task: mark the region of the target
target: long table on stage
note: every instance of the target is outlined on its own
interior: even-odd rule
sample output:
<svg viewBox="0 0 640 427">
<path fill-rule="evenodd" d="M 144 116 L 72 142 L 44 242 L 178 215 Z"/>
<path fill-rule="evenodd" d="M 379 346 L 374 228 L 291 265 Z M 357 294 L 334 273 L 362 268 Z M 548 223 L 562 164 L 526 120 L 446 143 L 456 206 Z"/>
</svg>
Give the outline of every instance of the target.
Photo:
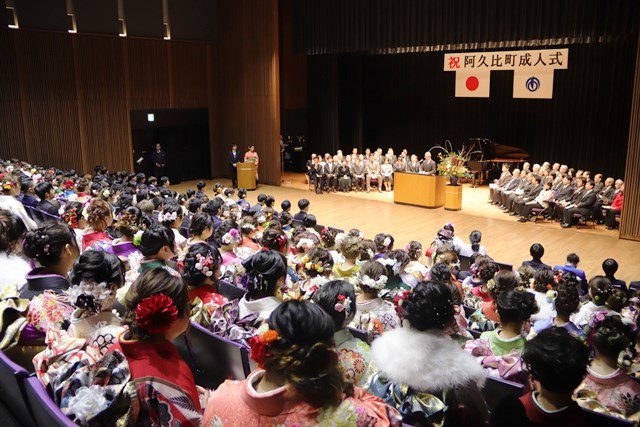
<svg viewBox="0 0 640 427">
<path fill-rule="evenodd" d="M 430 208 L 438 208 L 444 206 L 445 196 L 446 177 L 442 176 L 402 172 L 394 172 L 394 203 L 405 204 Z"/>
</svg>

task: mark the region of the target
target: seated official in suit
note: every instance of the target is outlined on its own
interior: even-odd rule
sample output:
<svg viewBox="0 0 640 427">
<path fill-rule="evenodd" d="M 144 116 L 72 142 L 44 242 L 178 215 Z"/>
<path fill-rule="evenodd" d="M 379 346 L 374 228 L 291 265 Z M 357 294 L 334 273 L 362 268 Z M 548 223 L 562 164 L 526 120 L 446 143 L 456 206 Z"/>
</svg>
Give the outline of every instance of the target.
<svg viewBox="0 0 640 427">
<path fill-rule="evenodd" d="M 492 196 L 492 204 L 501 205 L 502 194 L 507 191 L 514 191 L 520 183 L 521 180 L 520 175 L 520 169 L 514 169 L 512 176 L 505 180 L 504 184 L 497 188 L 495 190 Z"/>
<path fill-rule="evenodd" d="M 582 196 L 585 191 L 585 186 L 586 180 L 580 178 L 576 178 L 572 180 L 573 188 L 573 193 L 568 200 L 558 201 L 556 202 L 553 214 L 553 218 L 560 222 L 563 219 L 565 210 L 567 206 L 578 203 Z"/>
<path fill-rule="evenodd" d="M 350 171 L 354 182 L 356 191 L 363 191 L 365 187 L 366 168 L 359 156 L 356 158 L 352 166 Z"/>
<path fill-rule="evenodd" d="M 598 192 L 592 215 L 593 219 L 597 221 L 601 225 L 604 221 L 604 215 L 602 207 L 610 204 L 618 191 L 617 186 L 614 186 L 615 181 L 612 177 L 608 177 L 605 181 L 604 187 Z"/>
<path fill-rule="evenodd" d="M 381 188 L 380 169 L 380 163 L 376 159 L 374 154 L 369 155 L 369 160 L 366 165 L 366 182 L 367 192 L 370 192 L 371 180 L 376 180 L 378 185 L 378 191 L 382 192 Z"/>
<path fill-rule="evenodd" d="M 596 194 L 593 190 L 594 186 L 594 181 L 587 181 L 582 197 L 577 203 L 565 207 L 562 226 L 564 228 L 570 228 L 574 221 L 573 215 L 577 213 L 587 217 L 591 212 L 596 201 Z"/>
<path fill-rule="evenodd" d="M 500 178 L 492 183 L 489 187 L 490 191 L 489 196 L 489 202 L 493 203 L 495 192 L 504 187 L 511 178 L 511 173 L 509 170 L 509 164 L 502 164 L 502 172 Z"/>
<path fill-rule="evenodd" d="M 527 196 L 534 190 L 535 186 L 534 179 L 533 181 L 534 174 L 530 171 L 523 180 L 519 188 L 513 193 L 509 194 L 504 197 L 504 205 L 503 210 L 508 213 L 509 212 L 513 212 L 513 206 L 516 199 L 520 197 Z"/>
<path fill-rule="evenodd" d="M 553 192 L 551 189 L 551 182 L 546 182 L 544 186 L 543 190 L 531 201 L 526 202 L 521 208 L 519 214 L 521 215 L 520 222 L 526 222 L 528 219 L 533 209 L 547 209 L 549 205 L 549 201 L 553 198 Z"/>
<path fill-rule="evenodd" d="M 430 152 L 426 152 L 424 156 L 424 158 L 421 165 L 421 171 L 427 175 L 435 175 L 436 171 L 436 165 L 435 161 L 432 160 L 432 157 Z"/>
<path fill-rule="evenodd" d="M 512 215 L 516 216 L 521 215 L 523 208 L 526 203 L 531 202 L 538 196 L 543 189 L 541 182 L 541 177 L 535 174 L 531 179 L 531 184 L 529 190 L 521 196 L 514 199 L 512 206 L 513 211 Z"/>
</svg>

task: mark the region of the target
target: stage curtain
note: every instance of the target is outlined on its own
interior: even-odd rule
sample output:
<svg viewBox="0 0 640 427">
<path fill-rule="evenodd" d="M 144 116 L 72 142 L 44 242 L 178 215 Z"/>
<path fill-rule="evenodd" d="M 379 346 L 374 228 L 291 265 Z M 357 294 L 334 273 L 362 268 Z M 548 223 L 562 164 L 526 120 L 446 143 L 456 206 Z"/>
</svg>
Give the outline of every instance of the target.
<svg viewBox="0 0 640 427">
<path fill-rule="evenodd" d="M 596 43 L 635 39 L 639 4 L 636 0 L 391 0 L 300 0 L 295 2 L 296 32 L 296 48 L 300 53 L 319 54 L 354 52 L 395 53 L 471 49 L 506 48 L 583 43 Z"/>
</svg>

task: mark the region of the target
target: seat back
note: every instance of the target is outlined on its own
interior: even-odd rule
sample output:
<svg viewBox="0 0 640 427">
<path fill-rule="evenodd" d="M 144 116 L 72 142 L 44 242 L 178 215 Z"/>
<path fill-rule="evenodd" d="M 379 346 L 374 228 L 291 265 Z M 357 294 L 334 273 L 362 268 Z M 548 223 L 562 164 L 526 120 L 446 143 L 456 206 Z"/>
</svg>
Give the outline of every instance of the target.
<svg viewBox="0 0 640 427">
<path fill-rule="evenodd" d="M 463 271 L 470 271 L 471 263 L 471 259 L 468 257 L 460 255 L 458 255 L 458 257 L 460 264 L 460 270 Z"/>
<path fill-rule="evenodd" d="M 191 327 L 186 336 L 178 337 L 174 342 L 180 354 L 192 370 L 196 384 L 209 389 L 214 389 L 227 379 L 243 380 L 251 370 L 248 355 L 248 350 L 240 345 L 215 335 L 199 324 L 191 322 Z"/>
<path fill-rule="evenodd" d="M 342 229 L 340 229 L 332 227 L 327 227 L 331 230 L 337 234 L 342 233 L 346 232 Z"/>
<path fill-rule="evenodd" d="M 24 389 L 24 380 L 29 377 L 29 373 L 23 368 L 11 360 L 2 352 L 0 352 L 0 400 L 4 405 L 14 416 L 18 420 L 24 421 L 25 425 L 33 422 L 30 409 L 28 406 Z"/>
<path fill-rule="evenodd" d="M 218 283 L 218 290 L 220 294 L 230 300 L 234 300 L 241 299 L 245 295 L 246 291 L 231 284 L 227 281 L 221 279 Z"/>
<path fill-rule="evenodd" d="M 469 318 L 477 309 L 473 307 L 469 306 L 463 306 L 465 318 Z"/>
<path fill-rule="evenodd" d="M 359 339 L 369 344 L 369 337 L 366 331 L 361 329 L 356 328 L 348 327 L 348 329 L 354 337 Z"/>
<path fill-rule="evenodd" d="M 303 221 L 298 220 L 294 219 L 293 221 L 292 219 L 292 227 L 304 227 L 304 225 Z"/>
<path fill-rule="evenodd" d="M 323 231 L 325 228 L 325 226 L 317 224 L 312 228 L 318 233 L 322 233 L 322 229 Z"/>
<path fill-rule="evenodd" d="M 493 410 L 497 404 L 505 398 L 514 397 L 518 398 L 524 393 L 524 385 L 516 383 L 499 378 L 489 377 L 486 382 L 482 390 L 482 395 L 486 402 L 490 410 Z"/>
<path fill-rule="evenodd" d="M 581 408 L 586 416 L 586 421 L 585 425 L 589 426 L 608 427 L 630 427 L 636 425 L 634 421 L 617 417 L 603 413 L 593 411 L 585 408 Z"/>
<path fill-rule="evenodd" d="M 37 423 L 32 425 L 37 425 L 41 427 L 49 427 L 53 426 L 66 427 L 76 426 L 60 409 L 49 395 L 44 387 L 36 377 L 29 377 L 25 382 L 26 395 L 33 412 L 33 416 Z"/>
<path fill-rule="evenodd" d="M 497 262 L 498 261 L 494 262 L 498 265 L 500 270 L 504 270 L 511 271 L 513 270 L 513 266 L 512 264 Z"/>
</svg>

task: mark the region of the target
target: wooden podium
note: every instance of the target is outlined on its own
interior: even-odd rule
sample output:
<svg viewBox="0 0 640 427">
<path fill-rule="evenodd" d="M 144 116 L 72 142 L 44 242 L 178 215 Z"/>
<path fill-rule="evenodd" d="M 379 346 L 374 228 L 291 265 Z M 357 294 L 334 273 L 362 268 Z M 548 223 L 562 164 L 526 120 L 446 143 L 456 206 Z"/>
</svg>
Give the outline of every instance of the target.
<svg viewBox="0 0 640 427">
<path fill-rule="evenodd" d="M 402 172 L 394 172 L 394 203 L 405 204 L 430 208 L 437 208 L 442 207 L 445 203 L 445 196 L 444 192 L 446 183 L 446 179 L 444 176 L 430 175 Z"/>
<path fill-rule="evenodd" d="M 243 188 L 247 190 L 256 190 L 256 179 L 255 164 L 252 162 L 241 162 L 237 164 L 237 169 L 238 187 Z"/>
</svg>

